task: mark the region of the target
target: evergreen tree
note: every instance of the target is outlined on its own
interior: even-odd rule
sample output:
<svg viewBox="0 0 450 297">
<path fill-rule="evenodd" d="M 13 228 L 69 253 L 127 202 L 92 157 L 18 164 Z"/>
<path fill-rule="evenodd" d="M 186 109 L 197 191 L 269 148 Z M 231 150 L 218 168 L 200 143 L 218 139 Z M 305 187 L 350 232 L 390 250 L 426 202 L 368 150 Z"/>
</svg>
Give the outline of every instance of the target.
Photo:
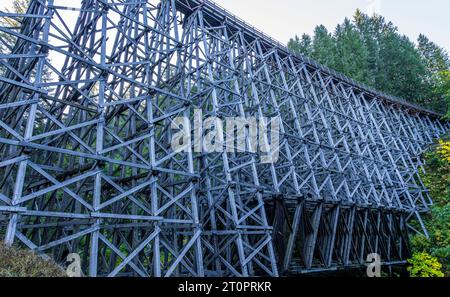
<svg viewBox="0 0 450 297">
<path fill-rule="evenodd" d="M 447 52 L 436 44 L 428 39 L 424 34 L 420 34 L 418 38 L 418 45 L 417 47 L 421 55 L 425 61 L 428 71 L 432 73 L 437 73 L 443 71 L 450 70 L 450 59 Z"/>
<path fill-rule="evenodd" d="M 307 56 L 311 56 L 312 52 L 312 38 L 307 34 L 303 34 L 301 39 L 296 35 L 295 37 L 288 42 L 288 47 L 295 52 Z"/>
<path fill-rule="evenodd" d="M 379 71 L 376 80 L 375 88 L 392 95 L 400 97 L 412 102 L 419 103 L 424 103 L 424 99 L 426 92 L 426 87 L 423 82 L 426 73 L 426 69 L 420 56 L 413 43 L 405 36 L 401 36 L 396 32 L 390 30 L 381 35 L 380 46 L 380 62 Z"/>
<path fill-rule="evenodd" d="M 358 81 L 365 83 L 369 83 L 368 62 L 368 50 L 361 36 L 349 19 L 345 19 L 344 24 L 336 26 L 335 34 L 336 48 L 337 54 L 335 60 L 335 64 L 336 70 Z"/>
<path fill-rule="evenodd" d="M 426 36 L 421 34 L 418 39 L 418 48 L 427 70 L 424 83 L 427 85 L 426 102 L 425 102 L 428 107 L 441 112 L 446 112 L 450 107 L 449 100 L 450 102 L 450 59 L 447 52 L 445 50 L 429 40 Z"/>
<path fill-rule="evenodd" d="M 0 31 L 0 53 L 6 53 L 10 52 L 16 41 L 16 37 L 13 36 L 5 32 Z M 5 8 L 5 11 L 9 13 L 13 12 L 14 13 L 25 13 L 28 6 L 29 0 L 14 0 L 12 4 L 12 9 Z M 20 27 L 20 21 L 16 18 L 4 17 L 0 17 L 0 27 L 4 27 L 9 29 L 16 28 Z"/>
<path fill-rule="evenodd" d="M 332 35 L 328 31 L 326 27 L 322 25 L 316 27 L 314 33 L 314 37 L 312 47 L 312 52 L 311 57 L 318 62 L 323 64 L 329 67 L 334 68 L 336 64 L 335 58 L 336 54 L 336 44 L 334 39 Z"/>
<path fill-rule="evenodd" d="M 380 36 L 382 31 L 382 23 L 384 23 L 384 20 L 376 16 L 370 17 L 359 10 L 358 9 L 355 13 L 353 22 L 363 41 L 368 51 L 367 60 L 368 73 L 367 82 L 370 86 L 375 87 L 377 84 L 377 80 L 381 80 L 378 76 L 381 63 L 380 58 Z"/>
<path fill-rule="evenodd" d="M 16 37 L 12 35 L 2 31 L 0 31 L 0 54 L 7 54 L 11 53 L 17 41 Z M 14 0 L 11 9 L 7 8 L 5 10 L 6 12 L 11 13 L 25 14 L 28 8 L 30 0 Z M 13 18 L 9 17 L 0 17 L 0 26 L 12 30 L 18 30 L 21 26 L 21 19 L 16 17 Z M 51 81 L 51 73 L 46 66 L 44 67 L 43 74 L 43 81 Z M 0 67 L 0 76 L 4 70 L 5 72 L 5 67 Z M 35 75 L 33 71 L 33 76 Z"/>
<path fill-rule="evenodd" d="M 450 98 L 450 60 L 448 54 L 442 49 L 422 34 L 419 38 L 417 46 L 405 36 L 400 34 L 396 26 L 391 22 L 386 21 L 384 17 L 378 15 L 368 16 L 357 9 L 352 21 L 346 18 L 342 24 L 337 25 L 332 36 L 324 25 L 316 26 L 313 38 L 304 34 L 301 39 L 297 36 L 289 41 L 289 46 L 292 50 L 309 56 L 318 62 L 334 69 L 356 80 L 369 85 L 382 92 L 396 96 L 434 110 L 444 113 L 448 110 Z"/>
</svg>

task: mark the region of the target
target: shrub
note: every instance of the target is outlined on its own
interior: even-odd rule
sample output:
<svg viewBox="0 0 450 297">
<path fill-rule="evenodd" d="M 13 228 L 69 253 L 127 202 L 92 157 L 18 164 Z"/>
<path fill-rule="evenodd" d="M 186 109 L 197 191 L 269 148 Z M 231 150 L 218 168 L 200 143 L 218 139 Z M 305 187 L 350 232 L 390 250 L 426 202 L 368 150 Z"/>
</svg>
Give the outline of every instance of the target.
<svg viewBox="0 0 450 297">
<path fill-rule="evenodd" d="M 450 162 L 450 141 L 448 141 L 440 140 L 439 143 L 438 153 L 443 157 L 443 159 L 447 161 L 448 162 Z"/>
<path fill-rule="evenodd" d="M 408 269 L 412 277 L 444 277 L 444 273 L 442 271 L 442 266 L 437 259 L 425 252 L 421 252 L 419 253 L 415 253 L 412 258 L 407 261 L 412 265 Z"/>
<path fill-rule="evenodd" d="M 9 247 L 0 242 L 0 277 L 64 277 L 66 275 L 62 268 L 52 261 L 43 259 L 32 251 L 19 249 L 14 247 Z"/>
<path fill-rule="evenodd" d="M 433 200 L 434 204 L 431 208 L 431 212 L 423 216 L 426 227 L 430 236 L 429 240 L 423 235 L 416 235 L 412 236 L 411 241 L 412 250 L 414 254 L 426 253 L 438 261 L 441 265 L 445 275 L 450 276 L 450 182 L 450 140 L 440 140 L 435 149 L 426 154 L 425 159 L 425 164 L 426 174 L 422 175 L 423 180 Z"/>
</svg>

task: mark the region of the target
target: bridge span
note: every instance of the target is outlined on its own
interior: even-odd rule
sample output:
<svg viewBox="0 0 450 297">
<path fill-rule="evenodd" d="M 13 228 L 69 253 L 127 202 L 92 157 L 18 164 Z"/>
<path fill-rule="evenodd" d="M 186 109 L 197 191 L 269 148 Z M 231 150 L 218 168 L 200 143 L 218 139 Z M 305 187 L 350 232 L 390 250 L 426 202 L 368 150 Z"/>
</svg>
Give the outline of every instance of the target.
<svg viewBox="0 0 450 297">
<path fill-rule="evenodd" d="M 77 7 L 66 7 L 53 0 L 31 0 L 26 14 L 0 13 L 21 23 L 18 27 L 0 27 L 10 38 L 0 41 L 0 160 L 0 236 L 9 244 L 18 243 L 65 265 L 68 253 L 78 253 L 83 273 L 92 276 L 274 276 L 325 271 L 365 266 L 368 254 L 378 253 L 385 265 L 402 264 L 409 257 L 408 236 L 413 231 L 427 235 L 421 217 L 433 203 L 419 175 L 424 172 L 421 156 L 435 140 L 448 132 L 449 123 L 441 120 L 441 115 L 371 89 L 309 59 L 290 52 L 286 47 L 210 1 L 187 0 L 85 0 Z M 179 116 L 194 122 L 194 110 L 201 110 L 203 115 L 222 119 L 237 118 L 279 119 L 279 143 L 276 162 L 263 162 L 261 155 L 252 151 L 178 152 L 171 150 L 173 126 Z M 264 129 L 272 122 L 262 121 Z"/>
</svg>

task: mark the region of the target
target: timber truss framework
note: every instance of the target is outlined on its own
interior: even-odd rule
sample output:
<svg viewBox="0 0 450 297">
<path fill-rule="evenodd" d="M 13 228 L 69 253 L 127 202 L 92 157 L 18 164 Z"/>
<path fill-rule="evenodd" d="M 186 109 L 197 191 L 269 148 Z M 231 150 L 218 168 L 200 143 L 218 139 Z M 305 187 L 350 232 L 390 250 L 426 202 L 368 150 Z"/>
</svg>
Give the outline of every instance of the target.
<svg viewBox="0 0 450 297">
<path fill-rule="evenodd" d="M 269 276 L 363 266 L 369 253 L 378 253 L 385 264 L 402 263 L 408 256 L 408 233 L 426 232 L 419 214 L 428 211 L 432 202 L 418 174 L 424 170 L 420 157 L 433 140 L 448 132 L 449 123 L 440 120 L 439 115 L 394 98 L 378 93 L 308 59 L 289 52 L 285 47 L 211 2 L 195 0 L 85 0 L 77 7 L 67 7 L 52 0 L 31 0 L 27 13 L 21 14 L 0 12 L 0 16 L 19 21 L 18 27 L 1 26 L 0 31 L 7 34 L 7 39 L 0 38 L 0 228 L 0 235 L 8 244 L 19 243 L 65 266 L 68 253 L 79 253 L 84 274 L 95 276 Z M 172 123 L 179 116 L 192 117 L 194 108 L 202 110 L 205 116 L 230 117 L 277 117 L 281 119 L 279 161 L 271 164 L 261 163 L 259 155 L 252 153 L 176 153 L 171 151 Z"/>
</svg>

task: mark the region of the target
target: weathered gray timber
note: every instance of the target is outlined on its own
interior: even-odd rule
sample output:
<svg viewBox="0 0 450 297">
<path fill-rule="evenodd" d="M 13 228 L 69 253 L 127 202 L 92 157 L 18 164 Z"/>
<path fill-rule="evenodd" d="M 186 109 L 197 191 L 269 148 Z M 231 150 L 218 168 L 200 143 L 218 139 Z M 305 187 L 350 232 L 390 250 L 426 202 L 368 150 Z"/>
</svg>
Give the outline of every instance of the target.
<svg viewBox="0 0 450 297">
<path fill-rule="evenodd" d="M 449 123 L 440 120 L 440 115 L 370 89 L 308 59 L 289 52 L 285 47 L 211 2 L 196 0 L 85 0 L 77 7 L 64 7 L 51 0 L 32 0 L 25 14 L 0 14 L 20 21 L 20 28 L 0 27 L 16 42 L 12 47 L 4 39 L 0 41 L 6 52 L 0 54 L 0 235 L 8 244 L 17 243 L 49 256 L 65 266 L 68 253 L 79 253 L 84 274 L 94 276 L 272 276 L 364 266 L 369 253 L 378 253 L 385 265 L 402 263 L 409 256 L 408 237 L 409 232 L 426 232 L 420 216 L 433 204 L 418 174 L 423 171 L 421 155 L 435 139 L 448 132 Z M 172 124 L 175 118 L 184 116 L 192 120 L 194 109 L 201 109 L 204 116 L 280 118 L 280 159 L 274 163 L 262 163 L 258 154 L 248 152 L 196 153 L 176 153 L 171 150 Z"/>
</svg>

